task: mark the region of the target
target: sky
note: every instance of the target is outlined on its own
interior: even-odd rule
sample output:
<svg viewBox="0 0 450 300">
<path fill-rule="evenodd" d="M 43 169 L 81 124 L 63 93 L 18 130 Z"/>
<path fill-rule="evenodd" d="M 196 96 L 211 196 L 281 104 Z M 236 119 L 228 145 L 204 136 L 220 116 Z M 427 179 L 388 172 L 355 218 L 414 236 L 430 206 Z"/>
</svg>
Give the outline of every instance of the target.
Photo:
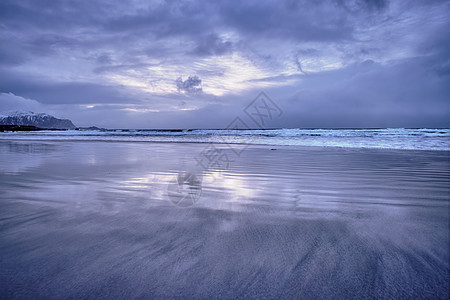
<svg viewBox="0 0 450 300">
<path fill-rule="evenodd" d="M 91 0 L 87 1 L 65 0 L 1 0 L 0 5 L 0 112 L 20 110 L 49 113 L 57 117 L 70 119 L 78 126 L 94 126 L 110 128 L 225 128 L 236 116 L 242 116 L 244 108 L 263 90 L 284 113 L 267 124 L 268 128 L 419 127 L 450 127 L 450 1 L 387 0 L 247 1 L 218 0 L 210 1 Z"/>
</svg>

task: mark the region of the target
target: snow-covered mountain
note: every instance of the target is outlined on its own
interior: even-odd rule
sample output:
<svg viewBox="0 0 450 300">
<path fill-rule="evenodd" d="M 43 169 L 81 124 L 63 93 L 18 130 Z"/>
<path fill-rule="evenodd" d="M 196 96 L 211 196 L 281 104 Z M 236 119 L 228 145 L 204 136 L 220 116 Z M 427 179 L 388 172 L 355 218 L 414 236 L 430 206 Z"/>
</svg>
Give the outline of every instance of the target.
<svg viewBox="0 0 450 300">
<path fill-rule="evenodd" d="M 36 113 L 28 111 L 16 111 L 5 115 L 0 113 L 0 125 L 20 125 L 33 126 L 41 128 L 58 129 L 75 129 L 76 127 L 70 120 L 66 119 L 59 119 L 47 114 L 43 113 Z"/>
</svg>

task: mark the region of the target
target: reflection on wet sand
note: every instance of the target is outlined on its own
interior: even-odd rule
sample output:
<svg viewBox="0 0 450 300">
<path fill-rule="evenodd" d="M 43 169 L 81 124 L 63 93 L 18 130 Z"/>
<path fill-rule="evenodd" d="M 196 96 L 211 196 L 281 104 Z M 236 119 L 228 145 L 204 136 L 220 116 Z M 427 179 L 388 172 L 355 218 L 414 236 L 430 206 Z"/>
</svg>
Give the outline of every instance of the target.
<svg viewBox="0 0 450 300">
<path fill-rule="evenodd" d="M 159 297 L 277 298 L 282 297 L 358 298 L 367 297 L 446 297 L 448 293 L 448 210 L 449 176 L 448 153 L 444 151 L 412 151 L 282 147 L 275 151 L 263 146 L 251 146 L 226 169 L 200 170 L 194 159 L 205 145 L 196 144 L 0 141 L 0 294 L 6 297 L 98 297 L 102 298 Z M 200 188 L 201 192 L 192 205 L 176 205 L 186 195 L 195 195 Z"/>
</svg>

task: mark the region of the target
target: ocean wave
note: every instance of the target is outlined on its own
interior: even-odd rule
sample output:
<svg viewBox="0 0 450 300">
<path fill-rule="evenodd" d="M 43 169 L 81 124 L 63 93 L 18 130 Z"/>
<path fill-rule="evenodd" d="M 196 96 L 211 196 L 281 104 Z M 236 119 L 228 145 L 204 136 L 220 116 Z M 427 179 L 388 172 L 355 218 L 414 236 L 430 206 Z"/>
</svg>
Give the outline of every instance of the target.
<svg viewBox="0 0 450 300">
<path fill-rule="evenodd" d="M 422 128 L 418 129 L 398 128 L 374 129 L 283 129 L 258 129 L 242 130 L 220 129 L 115 129 L 51 131 L 17 132 L 6 132 L 0 133 L 0 139 L 28 139 L 51 140 L 123 141 L 172 142 L 244 144 L 256 144 L 296 146 L 348 147 L 353 148 L 375 148 L 421 150 L 440 150 L 449 151 L 450 129 L 442 129 Z"/>
</svg>

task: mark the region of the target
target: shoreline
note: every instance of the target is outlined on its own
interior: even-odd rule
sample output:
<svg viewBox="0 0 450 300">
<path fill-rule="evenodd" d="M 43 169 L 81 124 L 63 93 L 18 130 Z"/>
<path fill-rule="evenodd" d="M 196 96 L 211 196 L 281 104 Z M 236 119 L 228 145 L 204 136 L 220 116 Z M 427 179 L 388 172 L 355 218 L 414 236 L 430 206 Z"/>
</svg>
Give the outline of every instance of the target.
<svg viewBox="0 0 450 300">
<path fill-rule="evenodd" d="M 255 147 L 262 146 L 260 147 L 279 148 L 306 149 L 339 149 L 346 150 L 344 149 L 353 150 L 382 150 L 387 151 L 391 150 L 396 151 L 427 151 L 450 152 L 450 148 L 446 149 L 413 149 L 393 148 L 371 147 L 361 147 L 331 146 L 305 145 L 286 145 L 260 144 L 234 143 L 223 143 L 208 141 L 199 141 L 195 142 L 189 141 L 144 141 L 134 140 L 130 141 L 124 140 L 109 140 L 69 139 L 28 139 L 6 138 L 0 138 L 0 142 L 4 141 L 15 142 L 63 142 L 73 142 L 78 143 L 82 142 L 91 143 L 89 142 L 96 143 L 98 142 L 103 143 L 135 143 L 142 144 L 146 143 L 155 144 L 198 144 L 203 145 L 212 144 L 222 146 L 236 145 L 240 146 L 245 145 L 249 147 Z"/>
</svg>

